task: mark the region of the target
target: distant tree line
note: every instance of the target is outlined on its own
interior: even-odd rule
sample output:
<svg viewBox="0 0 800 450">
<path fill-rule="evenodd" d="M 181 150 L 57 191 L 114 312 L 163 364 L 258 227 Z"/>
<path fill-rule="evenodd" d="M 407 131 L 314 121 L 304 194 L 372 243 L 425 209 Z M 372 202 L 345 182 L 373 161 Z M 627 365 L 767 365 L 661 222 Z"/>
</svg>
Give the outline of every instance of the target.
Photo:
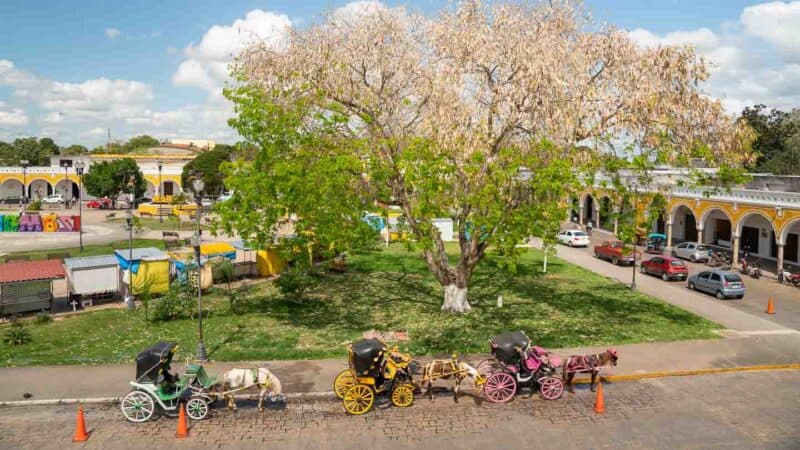
<svg viewBox="0 0 800 450">
<path fill-rule="evenodd" d="M 749 169 L 756 172 L 769 172 L 781 175 L 800 175 L 800 107 L 790 112 L 786 112 L 775 109 L 770 109 L 766 106 L 760 104 L 744 108 L 740 118 L 747 121 L 757 134 L 757 138 L 753 143 L 753 148 L 759 155 Z"/>
</svg>

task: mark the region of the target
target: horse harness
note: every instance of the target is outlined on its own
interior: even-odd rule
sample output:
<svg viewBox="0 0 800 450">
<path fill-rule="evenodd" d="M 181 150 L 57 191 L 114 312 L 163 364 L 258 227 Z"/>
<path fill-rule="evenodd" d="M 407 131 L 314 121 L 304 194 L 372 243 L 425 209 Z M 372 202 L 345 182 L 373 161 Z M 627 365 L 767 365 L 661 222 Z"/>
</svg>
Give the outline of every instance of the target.
<svg viewBox="0 0 800 450">
<path fill-rule="evenodd" d="M 571 356 L 568 360 L 565 366 L 565 372 L 583 372 L 599 370 L 601 367 L 600 355 L 594 354 L 596 355 L 589 355 Z"/>
</svg>

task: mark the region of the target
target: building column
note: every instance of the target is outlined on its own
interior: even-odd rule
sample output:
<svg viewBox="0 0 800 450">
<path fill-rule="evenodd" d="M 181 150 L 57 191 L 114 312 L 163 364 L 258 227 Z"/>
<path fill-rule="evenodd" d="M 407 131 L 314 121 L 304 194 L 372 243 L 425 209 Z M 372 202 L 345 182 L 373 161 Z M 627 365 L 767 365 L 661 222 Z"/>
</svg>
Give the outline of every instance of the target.
<svg viewBox="0 0 800 450">
<path fill-rule="evenodd" d="M 701 227 L 697 227 L 697 240 L 698 244 L 703 244 L 703 228 Z"/>
<path fill-rule="evenodd" d="M 667 236 L 666 249 L 671 249 L 672 247 L 672 237 L 673 235 L 672 224 L 673 226 L 671 218 L 666 224 L 666 234 Z"/>
<path fill-rule="evenodd" d="M 777 271 L 779 272 L 783 269 L 784 257 L 784 243 L 782 242 L 778 242 L 776 243 L 777 249 Z"/>
<path fill-rule="evenodd" d="M 579 224 L 582 225 L 584 224 L 584 205 L 581 203 L 579 206 Z"/>
<path fill-rule="evenodd" d="M 615 217 L 614 219 L 613 226 L 613 233 L 615 237 L 617 236 L 618 232 L 618 218 Z"/>
<path fill-rule="evenodd" d="M 740 242 L 739 234 L 733 233 L 731 236 L 733 241 L 732 244 L 732 256 L 731 260 L 734 267 L 738 264 L 738 257 Z"/>
</svg>

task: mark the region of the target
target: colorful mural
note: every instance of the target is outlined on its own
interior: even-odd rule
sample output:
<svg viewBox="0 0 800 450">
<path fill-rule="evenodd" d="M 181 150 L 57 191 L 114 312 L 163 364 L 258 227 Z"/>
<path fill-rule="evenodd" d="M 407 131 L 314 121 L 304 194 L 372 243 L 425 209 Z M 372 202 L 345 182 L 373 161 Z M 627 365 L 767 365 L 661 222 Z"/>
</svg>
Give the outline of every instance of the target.
<svg viewBox="0 0 800 450">
<path fill-rule="evenodd" d="M 10 215 L 0 215 L 0 232 L 75 232 L 80 231 L 80 216 L 60 216 L 56 214 L 51 214 L 41 215 L 38 213 L 27 213 L 20 215 L 16 214 Z"/>
</svg>

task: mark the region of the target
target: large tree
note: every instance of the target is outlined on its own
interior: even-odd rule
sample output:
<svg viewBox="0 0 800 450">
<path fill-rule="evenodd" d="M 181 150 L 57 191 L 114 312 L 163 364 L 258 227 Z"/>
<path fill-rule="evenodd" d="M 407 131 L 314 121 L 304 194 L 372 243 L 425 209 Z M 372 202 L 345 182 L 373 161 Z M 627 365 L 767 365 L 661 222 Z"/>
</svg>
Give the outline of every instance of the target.
<svg viewBox="0 0 800 450">
<path fill-rule="evenodd" d="M 88 193 L 97 197 L 110 197 L 115 204 L 117 196 L 122 193 L 133 194 L 135 198 L 141 196 L 146 190 L 146 182 L 134 159 L 128 158 L 109 161 L 105 161 L 91 165 L 88 171 L 84 176 L 83 183 Z"/>
<path fill-rule="evenodd" d="M 191 179 L 200 176 L 203 180 L 205 185 L 204 190 L 205 194 L 220 195 L 224 187 L 222 173 L 220 169 L 221 163 L 230 160 L 231 154 L 233 147 L 225 145 L 217 145 L 213 150 L 200 153 L 200 154 L 184 166 L 182 170 L 181 180 L 183 186 L 191 186 Z"/>
<path fill-rule="evenodd" d="M 752 168 L 757 171 L 789 175 L 800 175 L 800 132 L 800 110 L 789 113 L 775 109 L 769 109 L 764 105 L 760 104 L 746 107 L 742 112 L 740 119 L 746 121 L 756 133 L 757 137 L 753 143 L 753 147 L 758 153 L 758 157 Z"/>
<path fill-rule="evenodd" d="M 277 48 L 273 43 L 254 44 L 239 57 L 233 67 L 239 84 L 227 93 L 236 105 L 237 116 L 231 123 L 247 141 L 259 147 L 258 166 L 277 167 L 296 157 L 314 163 L 308 142 L 323 142 L 320 158 L 338 158 L 342 165 L 334 183 L 322 184 L 317 195 L 274 186 L 288 176 L 273 177 L 245 163 L 231 169 L 231 184 L 249 189 L 237 194 L 236 205 L 249 216 L 250 223 L 234 220 L 231 226 L 247 238 L 268 238 L 264 224 L 277 199 L 288 209 L 329 208 L 330 199 L 349 198 L 352 211 L 378 201 L 401 206 L 413 237 L 419 244 L 429 268 L 444 289 L 443 311 L 465 312 L 471 309 L 466 296 L 471 275 L 491 245 L 503 254 L 514 256 L 516 244 L 534 230 L 539 210 L 537 185 L 555 177 L 565 179 L 621 140 L 638 149 L 659 148 L 658 158 L 666 162 L 686 161 L 702 145 L 704 157 L 716 163 L 739 163 L 749 135 L 724 114 L 721 104 L 703 94 L 698 87 L 708 76 L 707 64 L 689 47 L 639 48 L 624 31 L 588 23 L 575 3 L 562 1 L 509 4 L 466 0 L 432 18 L 406 14 L 403 9 L 378 7 L 367 13 L 349 16 L 333 13 L 322 23 L 294 33 Z M 458 229 L 458 260 L 451 264 L 440 235 L 430 220 L 435 217 L 452 217 Z M 312 172 L 296 170 L 291 187 L 320 180 Z M 586 142 L 593 151 L 588 155 L 575 147 Z M 298 213 L 300 224 L 313 225 L 310 218 Z"/>
</svg>

